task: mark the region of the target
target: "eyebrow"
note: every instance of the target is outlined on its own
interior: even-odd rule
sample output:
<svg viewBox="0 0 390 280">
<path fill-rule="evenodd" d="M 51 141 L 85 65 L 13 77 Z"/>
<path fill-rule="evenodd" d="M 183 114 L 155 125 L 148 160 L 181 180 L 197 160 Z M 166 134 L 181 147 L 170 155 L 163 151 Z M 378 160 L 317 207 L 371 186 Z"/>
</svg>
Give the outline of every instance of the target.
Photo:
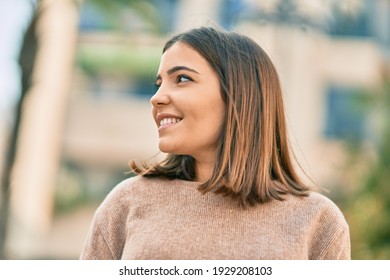
<svg viewBox="0 0 390 280">
<path fill-rule="evenodd" d="M 190 68 L 186 66 L 175 66 L 171 68 L 167 71 L 168 76 L 169 75 L 173 75 L 172 74 L 178 71 L 184 70 L 192 72 L 197 74 L 201 74 L 199 72 L 194 69 Z M 157 80 L 161 79 L 161 75 L 159 75 L 161 74 L 157 75 L 156 80 Z"/>
</svg>

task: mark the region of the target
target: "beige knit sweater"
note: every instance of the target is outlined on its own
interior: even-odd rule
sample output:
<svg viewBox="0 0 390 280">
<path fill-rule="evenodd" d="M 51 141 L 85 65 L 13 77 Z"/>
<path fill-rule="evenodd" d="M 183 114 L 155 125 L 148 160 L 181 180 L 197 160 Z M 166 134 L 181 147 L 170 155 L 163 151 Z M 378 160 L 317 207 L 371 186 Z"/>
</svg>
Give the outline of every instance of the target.
<svg viewBox="0 0 390 280">
<path fill-rule="evenodd" d="M 342 214 L 335 204 L 321 194 L 312 192 L 309 197 L 302 198 L 288 195 L 284 201 L 273 201 L 244 210 L 239 207 L 229 198 L 212 193 L 202 195 L 196 188 L 199 183 L 180 180 L 153 179 L 137 176 L 124 181 L 114 188 L 96 212 L 80 258 L 85 259 L 270 259 L 350 259 L 350 247 L 349 228 Z"/>
</svg>

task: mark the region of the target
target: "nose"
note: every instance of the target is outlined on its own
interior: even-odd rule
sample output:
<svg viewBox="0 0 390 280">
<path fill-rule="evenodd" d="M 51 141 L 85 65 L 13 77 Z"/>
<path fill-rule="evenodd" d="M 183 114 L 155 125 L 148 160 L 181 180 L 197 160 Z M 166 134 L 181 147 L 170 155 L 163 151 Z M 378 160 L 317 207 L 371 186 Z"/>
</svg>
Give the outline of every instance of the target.
<svg viewBox="0 0 390 280">
<path fill-rule="evenodd" d="M 170 100 L 169 96 L 164 90 L 162 86 L 160 86 L 158 90 L 156 92 L 151 98 L 150 101 L 153 106 L 156 107 L 168 104 L 170 103 Z"/>
</svg>

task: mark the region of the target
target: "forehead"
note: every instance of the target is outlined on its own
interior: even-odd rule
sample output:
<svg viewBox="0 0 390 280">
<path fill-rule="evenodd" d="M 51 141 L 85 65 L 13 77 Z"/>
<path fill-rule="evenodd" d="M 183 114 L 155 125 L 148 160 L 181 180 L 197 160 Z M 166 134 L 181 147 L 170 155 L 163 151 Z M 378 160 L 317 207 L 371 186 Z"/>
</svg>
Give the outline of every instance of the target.
<svg viewBox="0 0 390 280">
<path fill-rule="evenodd" d="M 173 67 L 180 65 L 189 67 L 194 68 L 199 72 L 203 70 L 211 70 L 210 66 L 203 56 L 202 56 L 194 49 L 188 45 L 181 42 L 177 42 L 165 51 L 162 56 L 160 62 L 159 73 L 164 72 L 168 70 Z"/>
</svg>

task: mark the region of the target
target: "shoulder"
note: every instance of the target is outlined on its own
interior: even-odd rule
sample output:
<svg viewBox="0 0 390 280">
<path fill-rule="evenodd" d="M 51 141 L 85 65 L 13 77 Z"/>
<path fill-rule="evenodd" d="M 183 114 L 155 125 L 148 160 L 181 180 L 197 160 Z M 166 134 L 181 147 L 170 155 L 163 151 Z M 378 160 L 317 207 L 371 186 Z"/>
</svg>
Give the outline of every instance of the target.
<svg viewBox="0 0 390 280">
<path fill-rule="evenodd" d="M 146 185 L 146 179 L 139 176 L 136 176 L 122 181 L 113 188 L 100 205 L 96 211 L 94 216 L 89 234 L 82 254 L 82 258 L 93 259 L 118 259 L 121 257 L 127 234 L 127 218 L 132 205 L 138 203 L 133 201 L 137 199 L 137 192 L 141 193 L 142 187 Z"/>
<path fill-rule="evenodd" d="M 311 192 L 308 197 L 304 199 L 304 203 L 313 210 L 319 214 L 318 217 L 322 222 L 337 222 L 340 226 L 344 227 L 348 226 L 346 222 L 345 218 L 339 207 L 330 199 L 324 195 L 316 192 Z"/>
<path fill-rule="evenodd" d="M 132 191 L 137 188 L 140 187 L 145 186 L 148 182 L 152 181 L 147 178 L 137 175 L 138 176 L 131 177 L 124 180 L 118 183 L 112 190 L 109 195 L 116 194 L 120 194 L 125 192 Z"/>
<path fill-rule="evenodd" d="M 346 259 L 350 258 L 350 249 L 349 226 L 343 214 L 338 206 L 331 200 L 327 197 L 319 193 L 311 192 L 308 197 L 301 199 L 302 214 L 307 217 L 307 220 L 310 224 L 310 229 L 308 236 L 310 240 L 310 259 Z"/>
<path fill-rule="evenodd" d="M 141 202 L 146 200 L 150 200 L 158 194 L 161 194 L 165 192 L 169 189 L 175 189 L 183 184 L 178 180 L 173 180 L 157 177 L 151 178 L 138 175 L 133 177 L 125 179 L 116 185 L 108 194 L 102 203 L 99 208 L 101 209 L 105 209 L 105 211 L 124 211 L 132 205 L 136 205 Z"/>
<path fill-rule="evenodd" d="M 145 178 L 141 176 L 136 176 L 124 180 L 119 183 L 111 190 L 97 209 L 94 216 L 95 223 L 103 230 L 116 231 L 120 231 L 120 227 L 125 226 L 128 215 L 132 207 L 136 207 L 143 201 L 148 200 L 143 196 L 151 194 L 144 189 L 153 185 L 158 185 L 159 180 Z"/>
<path fill-rule="evenodd" d="M 299 197 L 291 195 L 288 195 L 284 201 L 280 202 L 282 206 L 284 203 L 284 209 L 288 208 L 287 212 L 291 214 L 295 214 L 299 212 L 301 217 L 303 217 L 309 221 L 320 226 L 326 224 L 334 224 L 340 227 L 348 227 L 344 216 L 339 207 L 330 199 L 324 195 L 313 191 L 309 192 L 308 196 L 303 197 Z"/>
<path fill-rule="evenodd" d="M 326 196 L 322 194 L 317 192 L 311 191 L 308 196 L 304 198 L 304 201 L 310 205 L 312 205 L 320 208 L 331 209 L 335 211 L 338 211 L 339 209 L 337 205 L 329 198 Z"/>
<path fill-rule="evenodd" d="M 137 175 L 137 176 L 125 179 L 116 185 L 108 194 L 99 208 L 106 208 L 110 206 L 117 208 L 125 208 L 129 206 L 135 200 L 137 200 L 140 195 L 145 194 L 145 191 L 149 190 L 152 188 L 157 188 L 164 183 L 164 179 L 154 178 L 147 178 Z"/>
<path fill-rule="evenodd" d="M 118 183 L 110 192 L 107 197 L 107 199 L 111 199 L 118 198 L 118 199 L 123 198 L 123 195 L 130 193 L 135 193 L 139 191 L 143 191 L 146 188 L 151 188 L 160 186 L 165 184 L 167 180 L 168 179 L 158 178 L 152 178 L 144 177 L 140 175 L 136 175 L 138 176 L 131 177 L 124 180 Z"/>
</svg>

